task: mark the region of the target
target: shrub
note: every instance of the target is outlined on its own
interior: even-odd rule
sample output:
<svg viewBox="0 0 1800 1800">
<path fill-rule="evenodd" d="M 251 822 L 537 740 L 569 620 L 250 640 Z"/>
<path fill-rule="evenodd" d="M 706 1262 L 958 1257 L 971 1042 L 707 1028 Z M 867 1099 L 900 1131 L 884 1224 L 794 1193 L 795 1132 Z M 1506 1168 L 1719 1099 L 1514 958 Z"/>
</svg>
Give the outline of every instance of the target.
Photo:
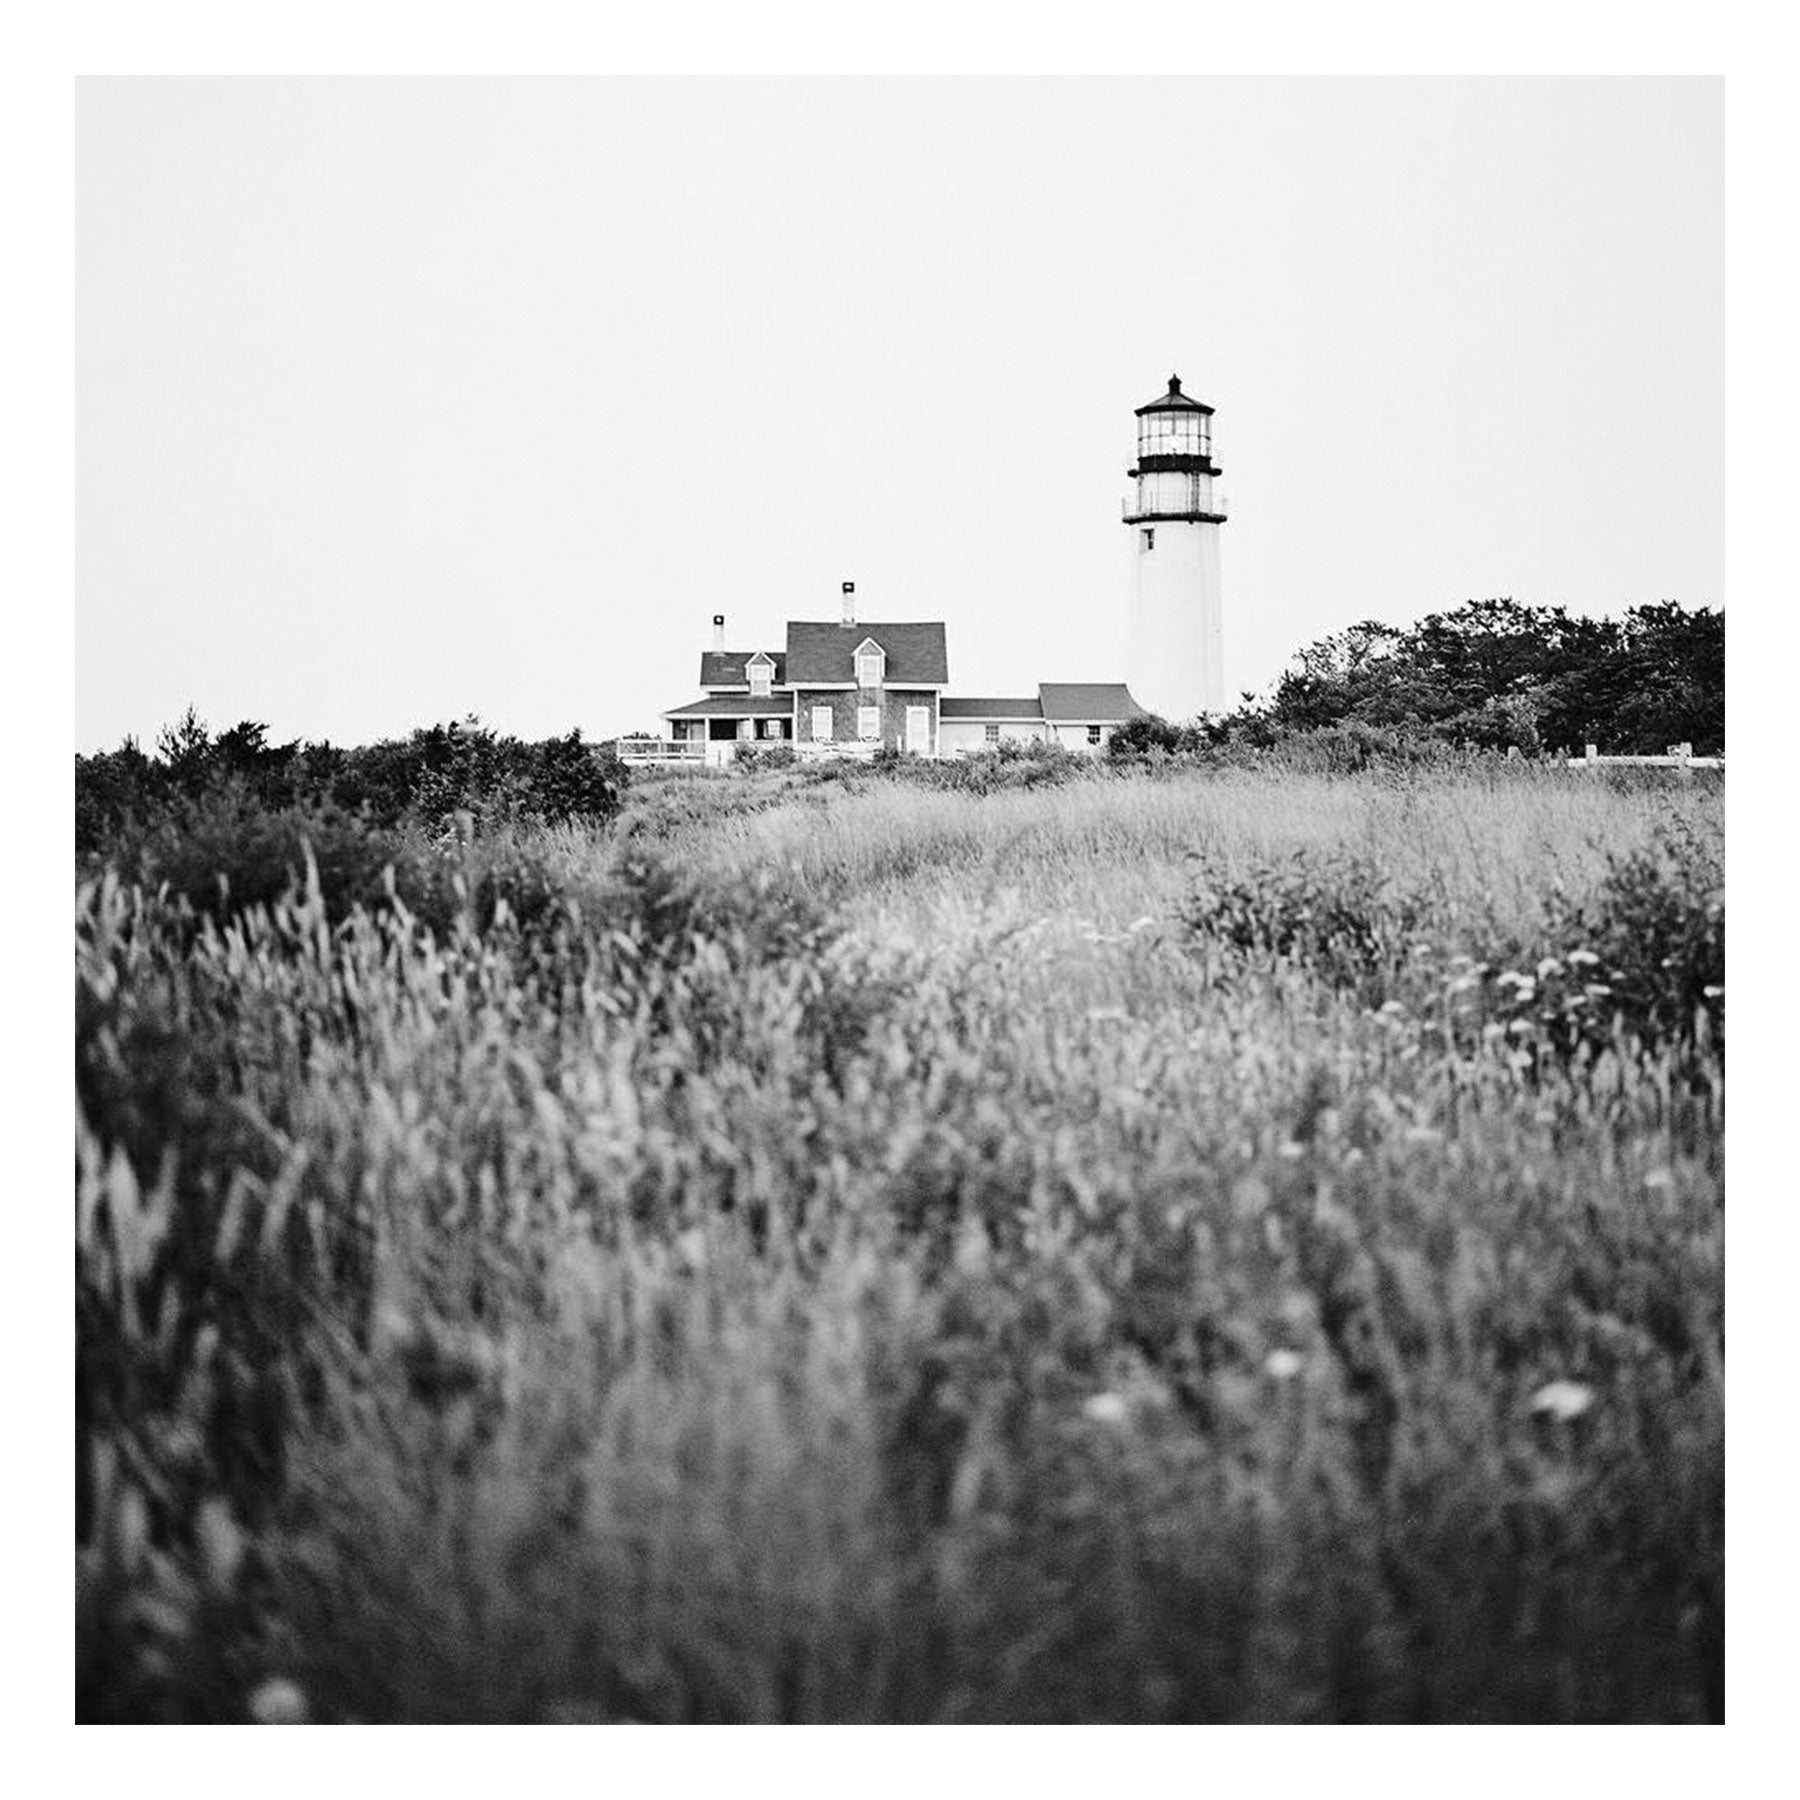
<svg viewBox="0 0 1800 1800">
<path fill-rule="evenodd" d="M 1724 873 L 1719 845 L 1705 841 L 1683 820 L 1661 825 L 1645 848 L 1609 855 L 1605 876 L 1591 894 L 1575 899 L 1559 894 L 1553 913 L 1559 951 L 1598 958 L 1593 967 L 1608 986 L 1607 1009 L 1648 1044 L 1691 1041 L 1697 1030 L 1706 1030 L 1722 1048 L 1724 1025 L 1725 936 Z"/>
<path fill-rule="evenodd" d="M 746 772 L 782 770 L 794 767 L 798 760 L 798 753 L 791 742 L 768 740 L 740 743 L 733 758 L 733 767 Z"/>
<path fill-rule="evenodd" d="M 1193 883 L 1182 910 L 1183 921 L 1195 935 L 1243 954 L 1290 961 L 1319 975 L 1332 985 L 1352 989 L 1370 999 L 1384 998 L 1395 974 L 1403 967 L 1426 910 L 1422 898 L 1401 890 L 1362 856 L 1350 852 L 1298 850 L 1284 860 L 1258 860 L 1239 873 L 1197 852 Z"/>
</svg>

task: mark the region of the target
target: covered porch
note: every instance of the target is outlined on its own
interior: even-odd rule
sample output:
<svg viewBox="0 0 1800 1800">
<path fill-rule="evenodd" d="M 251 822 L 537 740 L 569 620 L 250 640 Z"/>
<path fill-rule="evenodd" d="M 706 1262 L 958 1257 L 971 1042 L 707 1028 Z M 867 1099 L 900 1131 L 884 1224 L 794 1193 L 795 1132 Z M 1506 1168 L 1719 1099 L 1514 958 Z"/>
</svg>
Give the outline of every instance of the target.
<svg viewBox="0 0 1800 1800">
<path fill-rule="evenodd" d="M 791 695 L 749 696 L 712 696 L 666 712 L 670 742 L 681 746 L 685 757 L 716 765 L 731 761 L 742 743 L 793 742 L 793 704 Z"/>
</svg>

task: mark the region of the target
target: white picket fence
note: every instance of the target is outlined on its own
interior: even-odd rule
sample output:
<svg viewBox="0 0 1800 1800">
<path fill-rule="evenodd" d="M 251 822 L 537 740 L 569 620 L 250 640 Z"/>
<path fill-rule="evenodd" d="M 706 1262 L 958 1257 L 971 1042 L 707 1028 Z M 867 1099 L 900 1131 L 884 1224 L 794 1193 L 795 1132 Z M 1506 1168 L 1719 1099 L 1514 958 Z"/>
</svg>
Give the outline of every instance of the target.
<svg viewBox="0 0 1800 1800">
<path fill-rule="evenodd" d="M 1672 745 L 1664 755 L 1600 755 L 1595 744 L 1586 744 L 1584 757 L 1568 759 L 1571 767 L 1617 766 L 1672 767 L 1687 770 L 1702 768 L 1724 769 L 1724 757 L 1694 757 L 1691 743 Z"/>
</svg>

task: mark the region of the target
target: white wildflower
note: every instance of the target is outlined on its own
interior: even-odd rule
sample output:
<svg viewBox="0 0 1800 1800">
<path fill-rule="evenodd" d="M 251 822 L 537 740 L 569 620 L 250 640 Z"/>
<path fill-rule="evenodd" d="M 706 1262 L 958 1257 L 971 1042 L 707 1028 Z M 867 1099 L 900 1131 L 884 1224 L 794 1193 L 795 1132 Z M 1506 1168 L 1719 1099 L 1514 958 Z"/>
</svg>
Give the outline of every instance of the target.
<svg viewBox="0 0 1800 1800">
<path fill-rule="evenodd" d="M 1277 1348 L 1269 1353 L 1264 1362 L 1264 1372 L 1272 1379 L 1278 1382 L 1286 1382 L 1299 1374 L 1304 1366 L 1304 1356 L 1290 1348 Z"/>
<path fill-rule="evenodd" d="M 1546 1384 L 1533 1395 L 1530 1403 L 1532 1413 L 1550 1417 L 1558 1422 L 1569 1422 L 1589 1411 L 1596 1401 L 1595 1391 L 1585 1384 L 1567 1379 L 1557 1379 Z"/>
<path fill-rule="evenodd" d="M 1585 948 L 1579 948 L 1567 953 L 1566 960 L 1569 964 L 1579 967 L 1590 966 L 1598 963 L 1600 959 L 1597 953 Z"/>
<path fill-rule="evenodd" d="M 1087 1418 L 1097 1423 L 1108 1425 L 1122 1424 L 1128 1416 L 1129 1407 L 1124 1398 L 1115 1392 L 1104 1391 L 1091 1396 L 1084 1402 L 1082 1410 Z"/>
<path fill-rule="evenodd" d="M 1560 973 L 1563 966 L 1561 960 L 1553 956 L 1549 956 L 1539 961 L 1536 970 L 1537 979 L 1542 980 L 1555 973 Z"/>
<path fill-rule="evenodd" d="M 272 1677 L 263 1681 L 250 1695 L 248 1709 L 252 1721 L 259 1724 L 306 1724 L 310 1716 L 308 1701 L 303 1691 L 294 1681 L 281 1677 Z"/>
</svg>

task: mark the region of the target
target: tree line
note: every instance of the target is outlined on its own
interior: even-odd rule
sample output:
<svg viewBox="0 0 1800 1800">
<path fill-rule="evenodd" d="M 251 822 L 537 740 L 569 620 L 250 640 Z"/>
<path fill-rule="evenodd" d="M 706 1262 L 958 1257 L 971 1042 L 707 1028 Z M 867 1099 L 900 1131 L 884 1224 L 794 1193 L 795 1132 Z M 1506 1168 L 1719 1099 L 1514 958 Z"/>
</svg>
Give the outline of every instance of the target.
<svg viewBox="0 0 1800 1800">
<path fill-rule="evenodd" d="M 1316 641 L 1298 653 L 1263 705 L 1248 696 L 1234 712 L 1184 726 L 1160 719 L 1138 720 L 1114 735 L 1118 754 L 1235 745 L 1267 748 L 1303 733 L 1351 727 L 1409 742 L 1537 754 L 1577 754 L 1590 742 L 1608 754 L 1656 754 L 1685 741 L 1698 756 L 1723 754 L 1725 729 L 1724 617 L 1722 611 L 1663 602 L 1632 607 L 1617 619 L 1573 616 L 1563 606 L 1533 605 L 1503 598 L 1471 601 L 1403 628 L 1368 620 Z"/>
</svg>

